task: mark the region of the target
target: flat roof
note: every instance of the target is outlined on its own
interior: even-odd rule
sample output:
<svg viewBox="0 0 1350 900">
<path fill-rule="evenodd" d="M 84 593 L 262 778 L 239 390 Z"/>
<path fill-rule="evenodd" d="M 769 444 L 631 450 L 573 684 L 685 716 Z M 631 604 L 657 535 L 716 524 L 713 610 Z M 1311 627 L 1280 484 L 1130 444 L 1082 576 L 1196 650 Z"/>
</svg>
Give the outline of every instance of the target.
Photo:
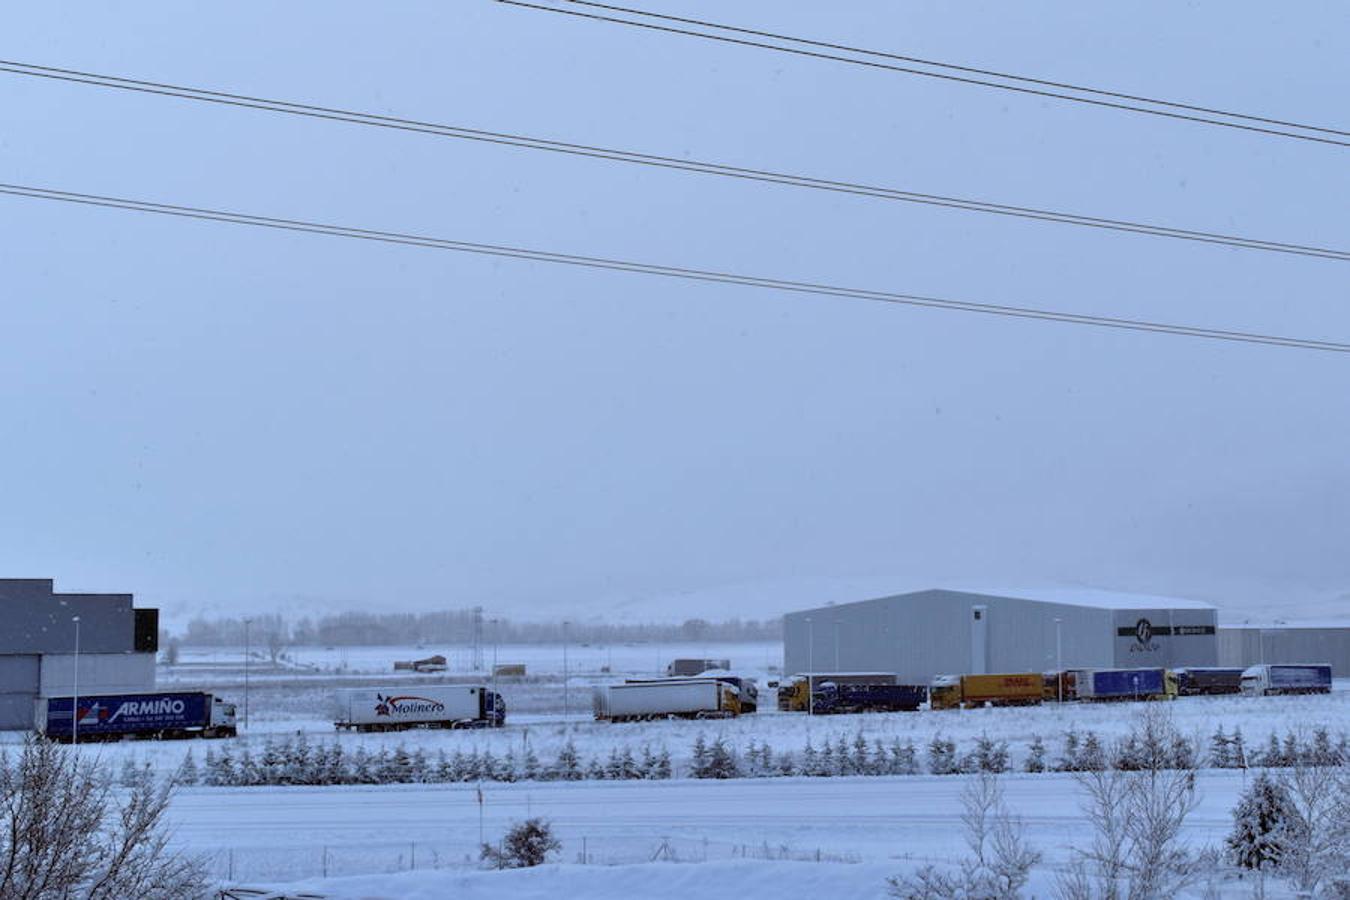
<svg viewBox="0 0 1350 900">
<path fill-rule="evenodd" d="M 1226 630 L 1258 630 L 1273 631 L 1303 629 L 1350 630 L 1350 620 L 1304 620 L 1285 622 L 1243 622 L 1239 623 L 1225 622 L 1220 621 L 1218 628 Z"/>
<path fill-rule="evenodd" d="M 1105 609 L 1181 609 L 1214 610 L 1215 606 L 1207 602 L 1169 596 L 1130 593 L 1084 588 L 1053 587 L 1049 588 L 1019 588 L 975 589 L 967 588 L 951 589 L 963 593 L 971 593 L 1066 605 L 1084 606 Z"/>
</svg>

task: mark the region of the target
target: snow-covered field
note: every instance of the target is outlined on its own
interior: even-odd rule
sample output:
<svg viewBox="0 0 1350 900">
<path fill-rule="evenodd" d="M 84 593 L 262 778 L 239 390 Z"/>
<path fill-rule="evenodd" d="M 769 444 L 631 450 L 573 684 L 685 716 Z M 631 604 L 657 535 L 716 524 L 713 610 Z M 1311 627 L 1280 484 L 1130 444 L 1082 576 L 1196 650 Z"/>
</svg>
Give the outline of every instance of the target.
<svg viewBox="0 0 1350 900">
<path fill-rule="evenodd" d="M 912 742 L 919 750 L 940 735 L 967 752 L 982 734 L 1009 744 L 1014 768 L 1019 770 L 1034 736 L 1043 738 L 1053 763 L 1066 730 L 1095 731 L 1104 741 L 1125 734 L 1140 711 L 1160 705 L 1126 703 L 820 717 L 776 712 L 772 690 L 761 691 L 761 713 L 727 721 L 606 724 L 590 719 L 589 685 L 632 675 L 650 675 L 674 656 L 727 657 L 745 674 L 770 677 L 779 645 L 569 647 L 570 715 L 564 716 L 561 647 L 541 646 L 498 648 L 499 662 L 526 662 L 530 677 L 498 683 L 508 707 L 508 727 L 487 731 L 423 731 L 366 735 L 334 733 L 326 699 L 338 685 L 375 684 L 392 677 L 391 660 L 427 656 L 438 648 L 366 648 L 293 654 L 304 670 L 250 676 L 251 723 L 247 733 L 233 742 L 142 742 L 80 747 L 118 771 L 128 762 L 168 775 L 191 750 L 199 766 L 209 746 L 260 755 L 268 742 L 302 731 L 310 743 L 338 741 L 348 755 L 403 746 L 429 755 L 478 752 L 521 758 L 528 746 L 546 767 L 569 740 L 585 763 L 622 747 L 668 749 L 674 763 L 674 781 L 484 783 L 481 808 L 475 784 L 436 784 L 336 787 L 182 788 L 173 805 L 177 846 L 206 854 L 217 877 L 246 885 L 297 882 L 334 897 L 773 897 L 882 897 L 885 876 L 963 854 L 959 798 L 967 776 L 748 779 L 715 782 L 687 779 L 693 742 L 720 738 L 739 753 L 766 742 L 779 755 L 862 736 L 870 743 Z M 1270 732 L 1350 731 L 1350 682 L 1340 681 L 1329 696 L 1186 698 L 1164 705 L 1181 731 L 1205 742 L 1217 726 L 1242 729 L 1250 749 L 1261 747 Z M 1009 806 L 1025 819 L 1028 836 L 1047 854 L 1036 891 L 1043 897 L 1070 850 L 1087 839 L 1076 787 L 1067 774 L 1005 775 Z M 539 814 L 553 821 L 563 842 L 561 864 L 530 872 L 477 872 L 480 810 L 483 836 L 492 840 L 513 821 Z M 242 653 L 187 651 L 180 667 L 162 674 L 162 683 L 215 689 L 240 701 Z M 1213 844 L 1227 829 L 1243 773 L 1211 770 L 1201 777 L 1202 805 L 1189 822 L 1188 840 Z M 416 681 L 465 680 L 466 672 L 398 677 Z"/>
<path fill-rule="evenodd" d="M 882 898 L 885 876 L 963 857 L 960 796 L 966 776 L 872 778 L 514 784 L 484 787 L 481 832 L 491 841 L 513 821 L 532 815 L 550 819 L 562 841 L 561 865 L 530 873 L 475 872 L 466 864 L 478 847 L 480 805 L 473 785 L 397 786 L 371 788 L 187 789 L 175 801 L 173 812 L 179 846 L 213 854 L 214 865 L 224 876 L 233 858 L 236 879 L 268 885 L 306 875 L 309 888 L 340 897 L 512 897 L 775 898 Z M 1027 839 L 1046 854 L 1037 881 L 1046 887 L 1088 835 L 1078 790 L 1068 775 L 1005 775 L 1006 803 L 1023 820 Z M 1244 781 L 1241 772 L 1213 772 L 1200 777 L 1201 804 L 1188 821 L 1185 838 L 1194 846 L 1218 842 L 1231 826 L 1229 814 Z"/>
</svg>

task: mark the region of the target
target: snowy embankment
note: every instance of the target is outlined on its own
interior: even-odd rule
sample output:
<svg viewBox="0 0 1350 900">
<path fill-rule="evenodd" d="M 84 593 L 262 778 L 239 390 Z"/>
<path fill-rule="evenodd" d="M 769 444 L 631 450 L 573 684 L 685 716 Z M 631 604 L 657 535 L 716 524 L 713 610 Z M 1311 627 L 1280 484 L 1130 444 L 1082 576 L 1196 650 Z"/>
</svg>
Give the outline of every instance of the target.
<svg viewBox="0 0 1350 900">
<path fill-rule="evenodd" d="M 530 783 L 484 786 L 481 808 L 474 785 L 182 790 L 171 809 L 177 847 L 210 855 L 214 873 L 241 883 L 270 884 L 308 879 L 306 886 L 334 897 L 390 898 L 424 896 L 505 897 L 773 897 L 778 900 L 830 897 L 882 897 L 886 875 L 909 872 L 925 863 L 953 861 L 964 857 L 960 798 L 969 776 L 652 782 Z M 1092 834 L 1080 807 L 1082 794 L 1070 775 L 1005 775 L 1006 805 L 1023 820 L 1027 841 L 1046 855 L 1036 880 L 1046 886 Z M 514 821 L 537 815 L 552 821 L 563 846 L 558 858 L 566 865 L 530 872 L 472 872 L 480 831 L 493 841 Z M 1210 772 L 1199 776 L 1200 805 L 1187 821 L 1185 840 L 1194 847 L 1218 843 L 1231 826 L 1231 812 L 1246 777 L 1241 772 Z M 653 872 L 652 861 L 674 863 Z"/>
</svg>

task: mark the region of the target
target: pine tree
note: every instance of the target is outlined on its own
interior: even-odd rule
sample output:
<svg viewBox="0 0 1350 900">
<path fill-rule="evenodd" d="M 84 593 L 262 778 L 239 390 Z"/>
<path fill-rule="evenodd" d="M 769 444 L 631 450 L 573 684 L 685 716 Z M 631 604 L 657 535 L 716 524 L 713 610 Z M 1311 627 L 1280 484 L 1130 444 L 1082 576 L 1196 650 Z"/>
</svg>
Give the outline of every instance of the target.
<svg viewBox="0 0 1350 900">
<path fill-rule="evenodd" d="M 814 777 L 820 774 L 818 754 L 808 737 L 807 744 L 803 750 L 800 771 L 802 775 Z"/>
<path fill-rule="evenodd" d="M 672 776 L 672 766 L 671 757 L 668 749 L 663 746 L 661 750 L 657 755 L 656 765 L 652 777 L 659 780 L 669 780 Z"/>
<path fill-rule="evenodd" d="M 860 729 L 855 735 L 853 743 L 853 753 L 851 761 L 851 768 L 854 774 L 861 775 L 870 774 L 869 755 L 868 744 Z"/>
<path fill-rule="evenodd" d="M 138 786 L 140 778 L 140 771 L 132 757 L 129 755 L 124 758 L 121 770 L 119 781 L 120 786 L 124 788 L 134 788 Z"/>
<path fill-rule="evenodd" d="M 691 770 L 690 774 L 694 778 L 707 778 L 708 754 L 708 748 L 703 734 L 700 732 L 696 737 L 692 750 Z"/>
<path fill-rule="evenodd" d="M 489 747 L 478 753 L 478 774 L 481 779 L 491 781 L 499 780 L 499 763 Z"/>
<path fill-rule="evenodd" d="M 323 782 L 327 784 L 340 785 L 353 783 L 354 779 L 351 772 L 341 742 L 334 741 L 329 747 L 325 756 L 325 764 L 323 776 Z"/>
<path fill-rule="evenodd" d="M 605 768 L 597 757 L 592 757 L 588 765 L 586 771 L 586 777 L 591 780 L 605 780 L 606 776 Z M 703 776 L 694 776 L 698 778 Z"/>
<path fill-rule="evenodd" d="M 410 753 L 410 765 L 409 778 L 414 783 L 425 783 L 431 780 L 432 776 L 426 751 L 420 747 Z"/>
<path fill-rule="evenodd" d="M 643 744 L 641 759 L 638 765 L 639 769 L 639 777 L 643 779 L 651 779 L 655 778 L 654 771 L 657 763 L 655 754 L 649 744 Z"/>
<path fill-rule="evenodd" d="M 1314 732 L 1313 738 L 1307 753 L 1307 763 L 1313 766 L 1335 766 L 1340 764 L 1339 755 L 1332 743 L 1326 726 L 1319 726 Z"/>
<path fill-rule="evenodd" d="M 1282 856 L 1281 834 L 1298 820 L 1298 813 L 1286 787 L 1267 773 L 1260 772 L 1242 795 L 1234 812 L 1234 827 L 1225 842 L 1231 857 L 1236 865 L 1249 869 L 1269 869 L 1277 867 Z"/>
<path fill-rule="evenodd" d="M 1165 764 L 1171 768 L 1181 770 L 1193 769 L 1198 767 L 1197 746 L 1179 733 L 1173 736 Z"/>
<path fill-rule="evenodd" d="M 1287 731 L 1283 744 L 1283 750 L 1281 756 L 1283 765 L 1292 767 L 1297 765 L 1302 758 L 1303 752 L 1298 737 L 1291 731 Z"/>
<path fill-rule="evenodd" d="M 236 779 L 234 783 L 243 786 L 257 786 L 265 783 L 249 747 L 245 744 L 238 762 Z"/>
<path fill-rule="evenodd" d="M 706 777 L 718 779 L 728 779 L 738 777 L 739 769 L 734 753 L 729 749 L 725 741 L 719 737 L 712 744 L 709 750 L 709 754 Z"/>
<path fill-rule="evenodd" d="M 611 747 L 605 767 L 605 778 L 608 780 L 619 780 L 623 778 L 622 762 L 621 761 L 619 751 L 617 747 Z"/>
<path fill-rule="evenodd" d="M 937 775 L 956 774 L 959 770 L 959 766 L 954 742 L 945 740 L 939 735 L 935 735 L 929 743 L 927 750 L 928 760 L 928 766 L 930 773 Z"/>
<path fill-rule="evenodd" d="M 1248 754 L 1240 726 L 1236 726 L 1231 736 L 1229 744 L 1231 765 L 1235 768 L 1245 769 L 1249 766 Z"/>
<path fill-rule="evenodd" d="M 174 778 L 176 784 L 184 786 L 194 786 L 198 784 L 199 774 L 192 749 L 189 748 Z"/>
<path fill-rule="evenodd" d="M 848 743 L 841 733 L 836 740 L 834 759 L 834 770 L 832 774 L 839 776 L 846 776 L 854 774 L 853 767 L 853 762 Z"/>
<path fill-rule="evenodd" d="M 205 755 L 204 766 L 204 773 L 201 781 L 206 785 L 211 786 L 222 786 L 222 782 L 218 781 L 219 773 L 219 764 L 216 755 L 212 749 L 208 748 Z"/>
<path fill-rule="evenodd" d="M 516 781 L 518 776 L 518 771 L 515 753 L 513 748 L 508 747 L 498 766 L 497 779 L 508 783 Z"/>
<path fill-rule="evenodd" d="M 476 776 L 476 760 L 471 762 L 469 756 L 460 749 L 456 749 L 450 761 L 450 780 L 459 783 L 475 780 Z"/>
<path fill-rule="evenodd" d="M 1064 734 L 1063 749 L 1062 754 L 1055 766 L 1056 771 L 1065 772 L 1079 771 L 1080 739 L 1075 729 L 1071 728 Z"/>
<path fill-rule="evenodd" d="M 1232 768 L 1232 754 L 1231 739 L 1225 734 L 1222 724 L 1219 724 L 1210 739 L 1208 759 L 1209 767 L 1223 769 Z"/>
<path fill-rule="evenodd" d="M 785 777 L 790 777 L 802 773 L 797 769 L 793 755 L 790 750 L 782 753 L 778 754 L 776 762 L 776 774 Z"/>
<path fill-rule="evenodd" d="M 832 777 L 837 775 L 838 771 L 833 745 L 827 738 L 823 743 L 823 748 L 820 753 L 818 759 L 819 774 L 824 777 Z"/>
<path fill-rule="evenodd" d="M 453 776 L 452 764 L 450 758 L 446 753 L 444 749 L 438 749 L 434 765 L 432 771 L 432 777 L 435 782 L 440 783 L 449 783 L 456 780 Z"/>
<path fill-rule="evenodd" d="M 267 784 L 278 784 L 283 783 L 283 772 L 285 759 L 282 749 L 274 736 L 268 735 L 264 742 L 264 750 L 257 762 L 259 773 L 260 783 Z"/>
<path fill-rule="evenodd" d="M 536 781 L 541 780 L 542 771 L 540 762 L 532 746 L 527 743 L 524 752 L 521 775 L 524 780 L 529 781 Z"/>
<path fill-rule="evenodd" d="M 352 782 L 356 784 L 372 784 L 377 783 L 377 774 L 373 769 L 371 754 L 363 747 L 359 746 L 352 757 Z"/>
<path fill-rule="evenodd" d="M 1085 771 L 1103 771 L 1106 767 L 1106 762 L 1104 750 L 1099 737 L 1094 731 L 1088 731 L 1083 740 L 1082 749 L 1079 762 L 1080 770 Z"/>
<path fill-rule="evenodd" d="M 558 779 L 568 781 L 580 780 L 583 775 L 575 746 L 570 737 L 560 750 L 554 766 L 554 770 Z"/>
<path fill-rule="evenodd" d="M 1033 738 L 1028 749 L 1028 755 L 1024 765 L 1024 771 L 1031 773 L 1041 773 L 1046 771 L 1046 748 L 1041 737 L 1037 734 Z"/>
<path fill-rule="evenodd" d="M 228 743 L 222 750 L 216 761 L 213 777 L 213 783 L 222 786 L 232 786 L 240 783 L 240 774 Z"/>
</svg>

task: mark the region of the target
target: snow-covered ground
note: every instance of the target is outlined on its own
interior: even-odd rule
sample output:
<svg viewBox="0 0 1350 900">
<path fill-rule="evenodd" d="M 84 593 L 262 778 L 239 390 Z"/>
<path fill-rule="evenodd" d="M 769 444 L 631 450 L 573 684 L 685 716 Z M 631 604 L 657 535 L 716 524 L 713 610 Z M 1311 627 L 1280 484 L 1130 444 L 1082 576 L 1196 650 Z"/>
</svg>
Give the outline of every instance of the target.
<svg viewBox="0 0 1350 900">
<path fill-rule="evenodd" d="M 960 796 L 968 777 L 921 777 L 648 782 L 540 783 L 484 786 L 481 808 L 474 785 L 267 789 L 185 789 L 173 803 L 177 845 L 211 855 L 216 872 L 245 882 L 267 884 L 305 878 L 310 888 L 339 897 L 530 897 L 759 898 L 882 897 L 885 876 L 963 857 Z M 1077 787 L 1066 774 L 1004 776 L 1007 806 L 1023 820 L 1027 840 L 1046 854 L 1037 879 L 1045 887 L 1089 836 Z M 531 873 L 471 872 L 481 830 L 492 841 L 514 821 L 538 815 L 551 820 L 563 845 L 559 865 Z M 1185 837 L 1194 847 L 1218 842 L 1231 826 L 1230 812 L 1245 778 L 1240 772 L 1211 772 L 1200 777 L 1201 804 L 1188 820 Z"/>
</svg>

